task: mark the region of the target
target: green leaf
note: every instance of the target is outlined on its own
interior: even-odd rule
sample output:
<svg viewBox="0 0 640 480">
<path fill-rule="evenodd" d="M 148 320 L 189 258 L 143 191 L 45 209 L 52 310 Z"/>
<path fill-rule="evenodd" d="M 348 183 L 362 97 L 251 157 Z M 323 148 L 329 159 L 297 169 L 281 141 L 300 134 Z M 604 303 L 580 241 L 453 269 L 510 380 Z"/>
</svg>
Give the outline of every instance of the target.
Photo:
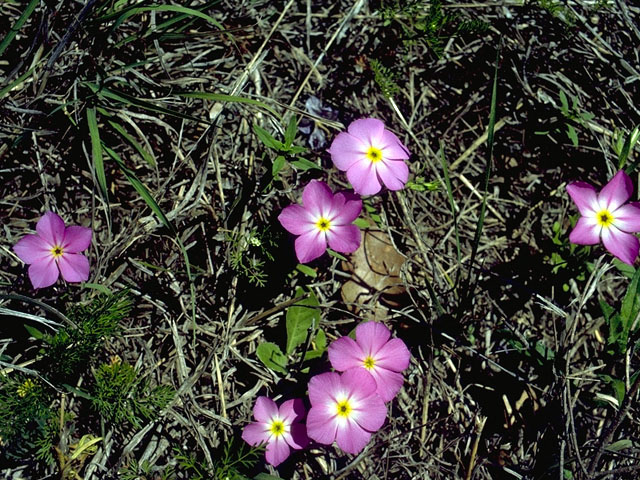
<svg viewBox="0 0 640 480">
<path fill-rule="evenodd" d="M 273 163 L 272 168 L 272 175 L 275 179 L 276 178 L 278 174 L 282 169 L 284 166 L 286 162 L 284 156 L 280 155 L 278 156 L 277 156 Z"/>
<path fill-rule="evenodd" d="M 264 342 L 257 346 L 256 353 L 261 362 L 266 366 L 272 370 L 285 374 L 287 373 L 286 364 L 287 366 L 287 359 L 280 349 L 280 347 L 274 343 L 270 342 Z"/>
<path fill-rule="evenodd" d="M 368 221 L 365 219 L 361 217 L 358 217 L 353 223 L 361 229 L 365 229 L 369 227 L 370 226 Z"/>
<path fill-rule="evenodd" d="M 258 137 L 262 142 L 264 144 L 269 148 L 279 151 L 283 149 L 284 145 L 279 141 L 274 138 L 270 133 L 255 123 L 253 126 L 254 131 Z"/>
<path fill-rule="evenodd" d="M 280 477 L 276 477 L 265 473 L 261 473 L 254 477 L 254 480 L 282 480 L 282 478 Z"/>
<path fill-rule="evenodd" d="M 339 253 L 335 251 L 330 248 L 327 248 L 327 253 L 331 256 L 340 260 L 347 262 L 349 260 L 348 259 Z"/>
<path fill-rule="evenodd" d="M 620 310 L 621 319 L 626 328 L 630 328 L 633 321 L 640 310 L 640 269 L 638 269 L 634 275 L 628 287 L 622 303 L 621 312 Z"/>
<path fill-rule="evenodd" d="M 314 269 L 303 264 L 298 264 L 296 267 L 297 270 L 306 275 L 312 278 L 316 278 L 317 277 L 317 273 Z"/>
<path fill-rule="evenodd" d="M 322 170 L 322 168 L 316 164 L 308 160 L 303 158 L 299 158 L 299 159 L 291 162 L 291 163 L 295 168 L 299 170 L 306 171 L 312 169 Z"/>
<path fill-rule="evenodd" d="M 640 125 L 637 126 L 630 132 L 625 141 L 619 156 L 619 167 L 621 168 L 626 162 L 628 158 L 629 152 L 633 149 L 640 138 Z M 626 173 L 630 174 L 637 166 L 640 159 L 625 169 Z"/>
<path fill-rule="evenodd" d="M 612 452 L 618 452 L 625 449 L 634 447 L 632 440 L 628 439 L 621 439 L 611 444 L 606 447 L 606 450 Z"/>
<path fill-rule="evenodd" d="M 577 132 L 573 126 L 569 124 L 567 124 L 567 132 L 566 132 L 568 137 L 572 142 L 573 146 L 578 146 L 579 144 Z"/>
<path fill-rule="evenodd" d="M 306 152 L 308 150 L 304 147 L 293 145 L 288 148 L 288 153 L 292 154 L 290 155 L 295 155 Z"/>
<path fill-rule="evenodd" d="M 109 205 L 107 184 L 103 160 L 103 152 L 97 122 L 96 111 L 94 107 L 88 108 L 86 113 L 92 148 L 92 161 L 97 181 L 101 192 L 106 205 Z"/>
<path fill-rule="evenodd" d="M 44 338 L 44 334 L 39 330 L 34 327 L 28 325 L 24 325 L 24 327 L 31 336 L 38 340 L 42 340 Z"/>
<path fill-rule="evenodd" d="M 569 105 L 567 97 L 564 91 L 560 89 L 559 95 L 561 103 L 561 111 L 563 115 L 568 116 L 569 112 Z"/>
<path fill-rule="evenodd" d="M 326 335 L 323 330 L 320 329 L 319 328 L 315 338 L 316 349 L 321 350 L 325 350 L 327 347 L 327 340 Z"/>
<path fill-rule="evenodd" d="M 24 24 L 32 14 L 36 7 L 40 2 L 39 0 L 31 0 L 22 14 L 17 21 L 9 31 L 3 40 L 0 44 L 0 56 L 15 37 Z"/>
<path fill-rule="evenodd" d="M 294 142 L 297 131 L 297 120 L 295 115 L 292 115 L 287 126 L 284 137 L 285 142 L 285 146 L 288 150 Z"/>
<path fill-rule="evenodd" d="M 316 308 L 310 308 L 304 305 L 315 307 L 319 306 L 318 300 L 310 289 L 310 296 L 294 305 L 288 308 L 286 315 L 286 322 L 287 338 L 286 351 L 288 355 L 294 351 L 296 347 L 304 343 L 311 327 L 317 327 L 320 322 L 320 311 Z M 302 288 L 297 287 L 295 297 L 300 297 L 306 293 Z"/>
<path fill-rule="evenodd" d="M 113 121 L 109 120 L 109 124 L 124 138 L 128 141 L 141 156 L 150 166 L 155 167 L 156 163 L 152 155 L 132 136 L 125 130 L 123 126 Z"/>
<path fill-rule="evenodd" d="M 176 95 L 191 98 L 197 98 L 220 102 L 242 103 L 260 107 L 269 112 L 276 118 L 280 120 L 280 115 L 273 108 L 266 104 L 257 100 L 238 96 L 205 92 L 177 92 Z"/>
</svg>

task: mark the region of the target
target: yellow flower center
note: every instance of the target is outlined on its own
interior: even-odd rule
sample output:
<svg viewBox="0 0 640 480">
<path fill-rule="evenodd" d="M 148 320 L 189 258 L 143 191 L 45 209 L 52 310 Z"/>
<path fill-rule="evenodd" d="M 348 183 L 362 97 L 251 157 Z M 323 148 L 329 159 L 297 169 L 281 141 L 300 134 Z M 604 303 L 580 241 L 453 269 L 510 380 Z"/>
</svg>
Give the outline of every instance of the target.
<svg viewBox="0 0 640 480">
<path fill-rule="evenodd" d="M 606 210 L 602 210 L 596 214 L 596 219 L 599 226 L 607 228 L 610 227 L 614 220 L 614 218 L 611 213 L 607 210 L 605 209 Z"/>
<path fill-rule="evenodd" d="M 330 220 L 327 219 L 323 217 L 322 217 L 316 222 L 316 226 L 320 231 L 325 232 L 329 230 L 331 226 Z"/>
<path fill-rule="evenodd" d="M 374 367 L 375 363 L 374 359 L 370 356 L 367 356 L 364 361 L 363 364 L 366 369 L 370 370 Z"/>
<path fill-rule="evenodd" d="M 349 416 L 351 412 L 352 408 L 350 405 L 348 400 L 342 400 L 336 404 L 336 412 L 338 416 L 345 417 L 345 418 Z"/>
<path fill-rule="evenodd" d="M 370 146 L 365 155 L 372 163 L 380 162 L 383 158 L 382 151 L 374 146 Z"/>
<path fill-rule="evenodd" d="M 63 249 L 61 246 L 57 245 L 51 249 L 51 254 L 52 254 L 54 258 L 58 258 L 62 256 L 63 254 Z"/>
<path fill-rule="evenodd" d="M 271 425 L 270 427 L 270 431 L 273 435 L 278 436 L 284 433 L 285 429 L 285 426 L 283 422 L 279 420 L 274 420 Z"/>
</svg>

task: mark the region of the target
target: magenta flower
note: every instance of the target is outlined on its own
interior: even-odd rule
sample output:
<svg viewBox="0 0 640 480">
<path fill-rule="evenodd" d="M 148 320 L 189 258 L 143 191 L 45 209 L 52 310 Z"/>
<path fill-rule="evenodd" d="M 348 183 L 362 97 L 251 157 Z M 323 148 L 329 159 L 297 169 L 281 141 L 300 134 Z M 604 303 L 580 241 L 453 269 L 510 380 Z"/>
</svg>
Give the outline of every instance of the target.
<svg viewBox="0 0 640 480">
<path fill-rule="evenodd" d="M 569 238 L 572 243 L 583 245 L 589 245 L 598 244 L 601 238 L 607 250 L 623 262 L 632 265 L 638 255 L 640 247 L 640 242 L 632 233 L 640 232 L 640 205 L 636 203 L 623 204 L 631 197 L 633 190 L 632 182 L 629 176 L 622 170 L 616 174 L 598 194 L 593 186 L 584 182 L 575 182 L 567 185 L 567 191 L 573 200 L 582 216 L 570 234 Z"/>
<path fill-rule="evenodd" d="M 339 371 L 347 371 L 354 368 L 368 371 L 376 381 L 378 395 L 386 402 L 392 400 L 403 385 L 403 376 L 401 372 L 408 367 L 410 360 L 410 353 L 402 340 L 397 338 L 389 340 L 390 331 L 384 324 L 375 322 L 368 322 L 359 324 L 356 330 L 356 341 L 346 336 L 333 341 L 328 349 L 329 359 L 333 367 Z"/>
<path fill-rule="evenodd" d="M 408 179 L 409 170 L 404 161 L 409 158 L 409 152 L 396 135 L 385 129 L 382 121 L 370 118 L 356 120 L 350 124 L 347 132 L 340 132 L 333 141 L 328 151 L 336 167 L 342 171 L 346 171 L 349 180 L 355 192 L 362 195 L 369 195 L 378 193 L 381 189 L 381 182 L 390 190 L 401 190 Z"/>
<path fill-rule="evenodd" d="M 79 252 L 86 250 L 90 246 L 92 233 L 90 228 L 75 226 L 66 227 L 61 217 L 52 212 L 46 212 L 36 225 L 36 234 L 29 234 L 20 239 L 13 248 L 15 252 L 22 261 L 30 265 L 28 271 L 29 277 L 34 288 L 42 288 L 50 286 L 57 281 L 59 274 L 68 282 L 79 282 L 86 281 L 89 276 L 89 260 Z"/>
<path fill-rule="evenodd" d="M 266 461 L 275 467 L 283 462 L 290 454 L 290 448 L 297 449 L 305 448 L 309 442 L 304 426 L 299 422 L 303 419 L 305 412 L 303 401 L 299 398 L 286 401 L 278 408 L 275 402 L 267 397 L 261 396 L 257 398 L 253 411 L 256 421 L 244 427 L 242 437 L 246 442 L 253 446 L 267 443 L 265 455 Z"/>
<path fill-rule="evenodd" d="M 384 423 L 387 413 L 385 405 L 383 401 L 376 392 L 376 383 L 373 377 L 367 371 L 359 369 L 351 369 L 341 375 L 335 372 L 324 373 L 311 378 L 308 385 L 309 397 L 312 405 L 307 418 L 307 432 L 310 438 L 320 443 L 328 445 L 335 441 L 342 450 L 348 453 L 357 454 L 366 446 L 373 432 L 377 431 Z"/>
<path fill-rule="evenodd" d="M 359 216 L 362 209 L 362 201 L 351 193 L 338 193 L 334 195 L 328 186 L 322 181 L 312 180 L 305 188 L 302 196 L 303 206 L 297 205 L 292 205 L 283 209 L 278 218 L 283 227 L 291 233 L 299 236 L 295 242 L 296 256 L 301 263 L 309 262 L 319 257 L 326 251 L 327 245 L 334 250 L 341 253 L 352 253 L 360 246 L 360 229 L 351 223 Z"/>
</svg>

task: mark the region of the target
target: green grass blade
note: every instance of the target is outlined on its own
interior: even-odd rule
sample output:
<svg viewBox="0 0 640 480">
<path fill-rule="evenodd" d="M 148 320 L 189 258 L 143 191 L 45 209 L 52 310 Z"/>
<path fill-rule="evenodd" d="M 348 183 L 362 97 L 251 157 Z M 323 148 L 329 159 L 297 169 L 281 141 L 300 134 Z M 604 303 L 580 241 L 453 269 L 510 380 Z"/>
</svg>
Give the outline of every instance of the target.
<svg viewBox="0 0 640 480">
<path fill-rule="evenodd" d="M 3 53 L 15 37 L 18 32 L 31 15 L 35 9 L 35 7 L 41 2 L 38 0 L 31 0 L 27 7 L 15 24 L 9 31 L 5 37 L 0 44 L 0 56 Z"/>
<path fill-rule="evenodd" d="M 107 87 L 101 87 L 91 82 L 82 82 L 83 85 L 91 89 L 94 93 L 102 98 L 116 101 L 126 105 L 135 106 L 158 113 L 161 113 L 185 120 L 188 120 L 209 125 L 211 123 L 205 120 L 162 107 L 157 106 L 152 103 L 142 100 L 124 93 L 115 91 Z"/>
<path fill-rule="evenodd" d="M 150 166 L 155 167 L 156 163 L 152 155 L 131 135 L 127 132 L 123 126 L 116 122 L 110 120 L 109 123 L 123 138 L 125 138 L 141 156 Z"/>
<path fill-rule="evenodd" d="M 630 132 L 626 139 L 621 152 L 619 156 L 619 168 L 621 169 L 627 161 L 630 151 L 633 149 L 640 138 L 640 125 L 638 125 Z M 625 170 L 627 174 L 630 174 L 637 169 L 640 159 L 634 162 L 628 166 Z"/>
<path fill-rule="evenodd" d="M 456 247 L 458 266 L 460 267 L 462 258 L 461 253 L 461 248 L 458 224 L 457 221 L 457 216 L 451 183 L 449 175 L 448 166 L 444 151 L 444 146 L 441 141 L 440 146 L 441 158 L 446 188 L 453 220 L 456 243 Z M 455 278 L 459 278 L 457 274 Z"/>
<path fill-rule="evenodd" d="M 33 73 L 37 66 L 36 64 L 26 72 L 18 78 L 0 90 L 0 100 L 15 87 L 24 81 Z"/>
<path fill-rule="evenodd" d="M 95 107 L 87 108 L 87 119 L 91 142 L 92 148 L 92 160 L 95 173 L 102 196 L 108 208 L 109 203 L 106 176 L 104 168 L 102 146 L 98 127 Z"/>
<path fill-rule="evenodd" d="M 488 156 L 485 171 L 483 189 L 483 197 L 480 211 L 472 244 L 472 250 L 470 260 L 470 268 L 473 268 L 483 228 L 487 202 L 489 183 L 492 171 L 494 140 L 494 132 L 496 120 L 497 100 L 497 86 L 499 63 L 499 59 L 501 50 L 500 45 L 497 50 L 494 73 L 489 120 L 487 135 Z"/>
<path fill-rule="evenodd" d="M 129 182 L 142 198 L 149 207 L 166 227 L 175 235 L 177 232 L 173 225 L 165 215 L 160 207 L 144 184 L 140 181 L 132 170 L 128 168 L 122 159 L 117 153 L 107 146 L 103 145 L 104 150 L 117 164 Z"/>
<path fill-rule="evenodd" d="M 261 107 L 269 112 L 280 121 L 281 117 L 276 110 L 262 102 L 253 99 L 237 96 L 204 92 L 177 92 L 176 95 L 189 98 L 198 98 L 221 102 L 229 102 L 242 103 Z"/>
<path fill-rule="evenodd" d="M 158 6 L 136 7 L 129 9 L 120 15 L 112 27 L 112 30 L 117 29 L 124 21 L 132 16 L 148 11 L 165 12 L 172 12 L 194 17 L 200 18 L 212 24 L 223 31 L 225 27 L 218 21 L 212 17 L 200 11 L 186 7 L 171 5 L 156 5 Z"/>
</svg>

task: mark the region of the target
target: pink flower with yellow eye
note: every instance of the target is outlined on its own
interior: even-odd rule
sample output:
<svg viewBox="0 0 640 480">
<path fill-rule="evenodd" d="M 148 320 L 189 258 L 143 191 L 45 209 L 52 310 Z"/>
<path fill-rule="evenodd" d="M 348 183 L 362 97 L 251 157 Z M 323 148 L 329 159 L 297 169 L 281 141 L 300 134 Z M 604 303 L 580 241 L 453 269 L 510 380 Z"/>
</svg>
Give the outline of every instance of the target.
<svg viewBox="0 0 640 480">
<path fill-rule="evenodd" d="M 632 265 L 637 257 L 640 249 L 640 243 L 638 238 L 632 234 L 640 231 L 640 205 L 634 202 L 626 204 L 633 192 L 633 185 L 629 176 L 621 169 L 598 194 L 593 186 L 585 182 L 575 182 L 567 185 L 567 191 L 577 206 L 581 216 L 569 237 L 571 242 L 580 245 L 593 245 L 599 243 L 601 239 L 606 249 L 624 263 Z"/>
<path fill-rule="evenodd" d="M 20 239 L 13 248 L 15 252 L 22 261 L 29 265 L 28 274 L 34 288 L 42 288 L 50 286 L 56 282 L 60 274 L 68 282 L 82 282 L 88 280 L 89 274 L 89 261 L 85 256 L 79 253 L 87 249 L 91 242 L 92 232 L 90 228 L 75 226 L 66 227 L 61 217 L 52 212 L 46 212 L 36 225 L 36 234 L 29 234 Z"/>
<path fill-rule="evenodd" d="M 332 342 L 328 349 L 329 359 L 333 367 L 339 371 L 346 371 L 352 369 L 359 369 L 368 371 L 374 377 L 377 387 L 376 392 L 386 402 L 392 400 L 403 385 L 403 376 L 401 372 L 408 367 L 410 360 L 410 354 L 404 342 L 398 338 L 390 339 L 391 332 L 384 324 L 376 322 L 366 322 L 358 325 L 356 329 L 356 340 L 344 336 Z"/>
<path fill-rule="evenodd" d="M 306 414 L 302 399 L 294 399 L 286 401 L 278 408 L 273 400 L 263 395 L 257 398 L 253 411 L 256 421 L 244 427 L 242 437 L 246 442 L 253 446 L 266 443 L 265 459 L 272 465 L 276 466 L 283 462 L 290 454 L 290 449 L 301 449 L 306 447 L 309 442 L 304 426 L 300 422 Z"/>
<path fill-rule="evenodd" d="M 389 190 L 399 190 L 403 188 L 408 179 L 409 173 L 408 165 L 403 161 L 409 159 L 409 152 L 395 134 L 385 128 L 382 121 L 373 118 L 357 119 L 349 125 L 347 132 L 340 132 L 333 141 L 328 151 L 336 167 L 342 171 L 346 171 L 347 177 L 355 192 L 361 195 L 370 195 L 378 193 L 383 183 Z"/>
</svg>

